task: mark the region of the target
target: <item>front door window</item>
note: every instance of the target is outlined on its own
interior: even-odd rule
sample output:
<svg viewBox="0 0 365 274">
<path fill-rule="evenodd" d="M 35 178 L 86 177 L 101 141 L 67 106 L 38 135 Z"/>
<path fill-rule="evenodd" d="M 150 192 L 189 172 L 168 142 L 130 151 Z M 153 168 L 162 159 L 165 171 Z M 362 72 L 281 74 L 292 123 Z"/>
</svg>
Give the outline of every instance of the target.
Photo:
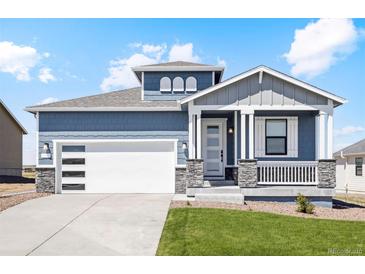
<svg viewBox="0 0 365 274">
<path fill-rule="evenodd" d="M 204 169 L 204 176 L 223 176 L 223 148 L 222 131 L 223 127 L 222 123 L 209 122 L 204 124 L 203 128 L 204 132 L 203 133 L 203 138 L 202 143 L 203 147 Z"/>
</svg>

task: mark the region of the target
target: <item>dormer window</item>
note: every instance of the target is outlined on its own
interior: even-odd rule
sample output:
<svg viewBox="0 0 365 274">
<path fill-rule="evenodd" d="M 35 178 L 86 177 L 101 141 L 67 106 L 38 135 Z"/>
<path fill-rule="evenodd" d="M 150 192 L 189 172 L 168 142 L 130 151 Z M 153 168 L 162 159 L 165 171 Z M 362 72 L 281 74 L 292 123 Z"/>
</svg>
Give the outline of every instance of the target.
<svg viewBox="0 0 365 274">
<path fill-rule="evenodd" d="M 183 92 L 184 90 L 184 82 L 182 78 L 180 77 L 175 77 L 173 80 L 173 91 L 176 92 Z"/>
<path fill-rule="evenodd" d="M 171 92 L 171 81 L 169 77 L 163 77 L 162 79 L 161 77 L 160 84 L 160 91 L 165 92 Z"/>
<path fill-rule="evenodd" d="M 186 79 L 186 91 L 189 92 L 193 92 L 197 91 L 197 81 L 195 77 L 191 76 Z"/>
</svg>

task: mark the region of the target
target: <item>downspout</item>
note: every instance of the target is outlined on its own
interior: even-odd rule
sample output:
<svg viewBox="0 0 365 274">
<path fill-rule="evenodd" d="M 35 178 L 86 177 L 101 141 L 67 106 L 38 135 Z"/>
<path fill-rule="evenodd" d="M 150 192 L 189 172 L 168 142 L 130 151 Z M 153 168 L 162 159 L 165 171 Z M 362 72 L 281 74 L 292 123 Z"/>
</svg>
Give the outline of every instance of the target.
<svg viewBox="0 0 365 274">
<path fill-rule="evenodd" d="M 343 154 L 343 149 L 342 151 L 341 149 L 340 154 L 341 159 L 345 159 L 345 164 L 344 168 L 345 176 L 345 187 L 346 199 L 347 201 L 348 191 L 348 187 L 347 172 L 347 156 L 346 158 Z"/>
</svg>

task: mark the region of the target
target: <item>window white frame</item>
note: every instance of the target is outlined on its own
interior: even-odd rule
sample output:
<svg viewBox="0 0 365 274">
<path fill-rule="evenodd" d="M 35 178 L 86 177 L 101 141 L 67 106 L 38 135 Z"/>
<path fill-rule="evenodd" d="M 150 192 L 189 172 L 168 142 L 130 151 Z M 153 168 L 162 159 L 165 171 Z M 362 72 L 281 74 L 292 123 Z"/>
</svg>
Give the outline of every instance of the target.
<svg viewBox="0 0 365 274">
<path fill-rule="evenodd" d="M 171 80 L 170 78 L 165 76 L 160 79 L 160 91 L 165 92 L 171 92 Z"/>
<path fill-rule="evenodd" d="M 254 137 L 254 154 L 255 158 L 297 158 L 299 155 L 298 137 L 299 131 L 299 125 L 298 116 L 255 116 Z M 274 119 L 281 120 L 287 120 L 287 153 L 284 155 L 266 155 L 266 119 L 270 120 Z"/>
<path fill-rule="evenodd" d="M 184 90 L 184 81 L 182 77 L 178 76 L 173 79 L 173 91 L 176 92 L 183 92 Z"/>
<path fill-rule="evenodd" d="M 189 92 L 193 92 L 197 91 L 197 79 L 195 77 L 191 76 L 189 76 L 186 80 L 186 91 Z"/>
</svg>

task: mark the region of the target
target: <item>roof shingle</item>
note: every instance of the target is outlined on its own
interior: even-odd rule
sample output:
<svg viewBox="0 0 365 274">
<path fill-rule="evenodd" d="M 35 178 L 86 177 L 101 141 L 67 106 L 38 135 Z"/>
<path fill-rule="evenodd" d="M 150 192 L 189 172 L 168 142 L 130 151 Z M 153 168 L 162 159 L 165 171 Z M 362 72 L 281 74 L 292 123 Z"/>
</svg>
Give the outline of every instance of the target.
<svg viewBox="0 0 365 274">
<path fill-rule="evenodd" d="M 101 107 L 99 108 L 108 107 L 118 107 L 122 108 L 125 107 L 127 108 L 132 107 L 155 108 L 164 108 L 177 107 L 178 103 L 175 101 L 141 101 L 141 87 L 128 89 L 110 92 L 96 95 L 83 97 L 46 104 L 27 107 L 26 110 L 30 111 L 36 108 L 60 108 L 64 107 L 71 108 L 76 108 L 83 107 L 90 108 Z"/>
<path fill-rule="evenodd" d="M 341 155 L 341 150 L 343 154 L 344 155 L 357 154 L 364 153 L 365 155 L 365 139 L 363 139 L 353 144 L 338 151 L 333 154 L 335 158 Z"/>
</svg>

